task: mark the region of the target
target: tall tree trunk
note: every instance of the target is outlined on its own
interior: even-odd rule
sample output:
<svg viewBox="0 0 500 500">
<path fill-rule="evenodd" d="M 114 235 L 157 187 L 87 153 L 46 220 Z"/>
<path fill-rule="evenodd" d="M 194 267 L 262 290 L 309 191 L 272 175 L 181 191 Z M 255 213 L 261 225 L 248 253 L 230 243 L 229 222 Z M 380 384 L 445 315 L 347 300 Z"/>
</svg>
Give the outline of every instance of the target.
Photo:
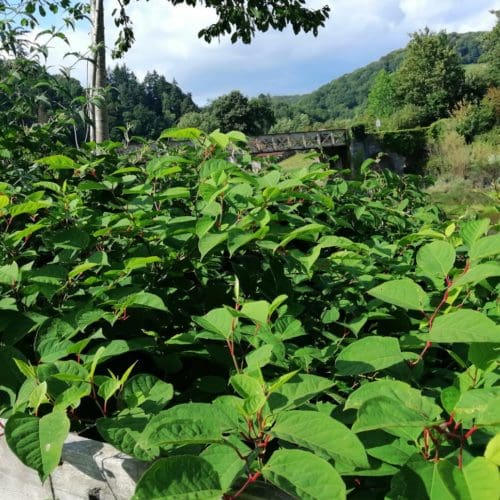
<svg viewBox="0 0 500 500">
<path fill-rule="evenodd" d="M 91 95 L 94 101 L 91 105 L 91 115 L 92 125 L 90 138 L 97 143 L 101 143 L 109 138 L 109 125 L 108 120 L 107 105 L 104 99 L 104 89 L 107 84 L 106 71 L 105 44 L 104 13 L 103 0 L 92 0 L 91 4 L 92 14 L 92 44 L 95 51 L 93 60 L 92 83 L 92 88 Z"/>
</svg>

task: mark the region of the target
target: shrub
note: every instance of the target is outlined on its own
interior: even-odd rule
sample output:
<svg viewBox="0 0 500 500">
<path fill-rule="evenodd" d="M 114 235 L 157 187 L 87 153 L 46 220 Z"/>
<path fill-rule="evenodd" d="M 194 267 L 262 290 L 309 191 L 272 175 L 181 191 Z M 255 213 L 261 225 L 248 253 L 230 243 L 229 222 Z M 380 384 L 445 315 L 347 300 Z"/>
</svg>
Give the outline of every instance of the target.
<svg viewBox="0 0 500 500">
<path fill-rule="evenodd" d="M 391 115 L 390 120 L 389 118 L 390 128 L 395 130 L 402 129 L 409 129 L 428 125 L 432 120 L 427 113 L 424 107 L 417 106 L 412 104 L 407 104 Z"/>
<path fill-rule="evenodd" d="M 466 103 L 461 103 L 459 107 L 454 111 L 453 115 L 457 122 L 456 131 L 462 136 L 463 136 L 467 144 L 470 144 L 476 135 L 489 130 L 494 126 L 496 119 L 494 107 L 487 101 L 483 100 L 480 104 Z"/>
<path fill-rule="evenodd" d="M 438 479 L 467 498 L 479 498 L 484 490 L 496 491 L 495 440 L 486 448 L 498 430 L 496 357 L 492 344 L 498 342 L 499 242 L 488 219 L 466 223 L 442 221 L 440 212 L 419 189 L 420 178 L 373 171 L 367 161 L 358 180 L 347 180 L 324 164 L 312 162 L 302 168 L 283 170 L 270 161 L 252 175 L 250 155 L 239 146 L 246 138 L 240 133 L 204 133 L 192 128 L 165 131 L 157 144 L 121 155 L 116 144 L 103 144 L 100 150 L 80 150 L 36 159 L 32 178 L 19 183 L 0 183 L 0 414 L 8 418 L 4 435 L 12 451 L 45 481 L 59 464 L 64 440 L 70 430 L 90 432 L 149 465 L 137 485 L 134 499 L 165 498 L 235 499 L 253 483 L 261 482 L 261 498 L 273 498 L 269 483 L 297 499 L 344 500 L 351 489 L 362 498 L 370 497 L 375 486 L 387 498 L 425 498 Z"/>
</svg>

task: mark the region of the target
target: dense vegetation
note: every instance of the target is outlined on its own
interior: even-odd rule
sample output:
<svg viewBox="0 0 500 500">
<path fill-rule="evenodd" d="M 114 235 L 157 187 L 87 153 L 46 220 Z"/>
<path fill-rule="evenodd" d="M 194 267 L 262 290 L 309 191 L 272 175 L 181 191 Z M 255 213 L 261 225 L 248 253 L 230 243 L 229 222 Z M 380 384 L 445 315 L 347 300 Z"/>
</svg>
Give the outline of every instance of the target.
<svg viewBox="0 0 500 500">
<path fill-rule="evenodd" d="M 43 480 L 57 466 L 62 443 L 69 429 L 100 437 L 137 458 L 154 462 L 138 484 L 136 498 L 167 498 L 176 491 L 187 498 L 188 491 L 203 498 L 234 498 L 250 484 L 272 484 L 293 497 L 323 499 L 373 496 L 395 498 L 453 498 L 453 490 L 467 498 L 493 499 L 498 489 L 498 437 L 488 445 L 499 428 L 498 309 L 500 240 L 487 219 L 456 223 L 442 222 L 438 208 L 430 206 L 413 179 L 371 170 L 367 162 L 359 180 L 349 180 L 321 163 L 287 173 L 268 163 L 257 176 L 249 173 L 250 156 L 240 149 L 244 136 L 174 129 L 164 132 L 158 144 L 121 157 L 112 143 L 97 154 L 85 149 L 37 159 L 21 177 L 12 176 L 1 185 L 1 397 L 2 415 L 9 417 L 5 431 L 8 443 L 21 460 L 38 470 Z M 197 144 L 175 146 L 172 139 L 189 139 Z M 229 154 L 240 159 L 237 164 L 226 161 Z"/>
<path fill-rule="evenodd" d="M 302 96 L 277 97 L 273 99 L 277 105 L 282 108 L 283 116 L 278 114 L 276 118 L 294 118 L 304 114 L 308 116 L 311 124 L 318 122 L 330 122 L 341 119 L 352 119 L 364 112 L 367 105 L 368 95 L 377 74 L 383 70 L 389 73 L 394 73 L 400 66 L 405 56 L 405 49 L 398 49 L 388 54 L 377 61 L 331 81 L 310 94 Z M 477 63 L 483 51 L 482 40 L 484 33 L 480 32 L 473 33 L 451 33 L 447 35 L 451 49 L 459 55 L 463 64 L 470 64 Z"/>
<path fill-rule="evenodd" d="M 380 170 L 376 160 L 365 160 L 358 172 L 336 170 L 316 156 L 299 168 L 284 168 L 269 159 L 255 173 L 242 131 L 206 133 L 196 128 L 166 128 L 153 143 L 140 137 L 136 149 L 126 149 L 134 127 L 166 124 L 152 114 L 174 121 L 193 102 L 174 84 L 153 73 L 141 85 L 126 68 L 116 68 L 117 88 L 130 93 L 130 101 L 110 109 L 116 120 L 135 119 L 124 114 L 136 97 L 151 114 L 147 122 L 121 123 L 124 142 L 88 143 L 85 138 L 88 101 L 71 77 L 50 77 L 37 62 L 16 56 L 1 75 L 0 130 L 0 416 L 6 418 L 5 441 L 21 461 L 36 470 L 43 482 L 57 468 L 65 438 L 72 431 L 108 442 L 149 466 L 137 485 L 134 499 L 296 498 L 322 500 L 352 498 L 497 500 L 500 483 L 500 392 L 499 347 L 500 237 L 496 221 L 475 217 L 450 220 L 422 193 L 424 179 Z M 264 127 L 274 120 L 266 97 L 250 100 L 235 91 L 217 103 L 215 116 L 222 121 L 229 114 L 243 126 L 256 115 Z M 437 143 L 447 127 L 439 122 L 430 129 Z M 291 14 L 288 10 L 276 19 L 258 18 L 262 28 Z M 492 91 L 481 99 L 499 100 Z"/>
</svg>

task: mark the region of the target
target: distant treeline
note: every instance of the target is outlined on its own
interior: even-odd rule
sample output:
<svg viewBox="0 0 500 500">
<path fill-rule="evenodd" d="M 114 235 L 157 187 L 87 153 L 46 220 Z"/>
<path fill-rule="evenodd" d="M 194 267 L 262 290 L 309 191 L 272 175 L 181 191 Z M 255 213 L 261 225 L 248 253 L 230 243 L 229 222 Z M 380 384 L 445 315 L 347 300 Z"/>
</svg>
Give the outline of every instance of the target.
<svg viewBox="0 0 500 500">
<path fill-rule="evenodd" d="M 388 54 L 377 61 L 334 80 L 308 95 L 273 97 L 263 95 L 253 98 L 246 97 L 236 90 L 218 98 L 203 108 L 196 105 L 190 93 L 184 92 L 174 80 L 170 82 L 155 71 L 147 73 L 143 81 L 139 80 L 132 70 L 123 65 L 108 70 L 109 89 L 106 96 L 109 112 L 111 139 L 118 140 L 127 137 L 138 136 L 150 139 L 158 137 L 162 130 L 176 125 L 197 127 L 207 130 L 219 128 L 224 131 L 235 129 L 253 135 L 271 132 L 286 132 L 342 125 L 342 120 L 349 121 L 367 112 L 368 97 L 378 74 L 383 70 L 391 75 L 399 68 L 405 57 L 405 49 L 399 49 Z M 26 124 L 47 120 L 63 109 L 73 117 L 73 140 L 85 140 L 85 91 L 79 81 L 67 75 L 50 75 L 40 66 L 32 62 L 26 61 L 20 73 L 18 60 L 11 78 L 19 78 L 18 91 L 28 97 L 25 112 Z M 453 33 L 447 35 L 449 44 L 459 54 L 462 64 L 477 64 L 483 52 L 483 32 L 461 34 Z M 13 96 L 2 94 L 0 98 L 0 108 L 12 105 Z M 5 75 L 15 66 L 0 59 L 0 71 Z M 50 79 L 51 83 L 44 86 L 44 82 Z"/>
<path fill-rule="evenodd" d="M 304 115 L 308 117 L 311 124 L 315 122 L 330 122 L 341 119 L 351 119 L 360 114 L 365 110 L 369 93 L 377 74 L 382 70 L 391 73 L 395 72 L 403 61 L 405 54 L 405 49 L 398 49 L 367 65 L 333 80 L 310 94 L 293 96 L 272 97 L 277 121 L 276 128 L 285 128 L 295 121 L 304 122 Z M 470 32 L 468 33 L 453 33 L 447 34 L 451 46 L 459 55 L 463 64 L 476 64 L 483 52 L 483 39 L 486 32 Z"/>
</svg>

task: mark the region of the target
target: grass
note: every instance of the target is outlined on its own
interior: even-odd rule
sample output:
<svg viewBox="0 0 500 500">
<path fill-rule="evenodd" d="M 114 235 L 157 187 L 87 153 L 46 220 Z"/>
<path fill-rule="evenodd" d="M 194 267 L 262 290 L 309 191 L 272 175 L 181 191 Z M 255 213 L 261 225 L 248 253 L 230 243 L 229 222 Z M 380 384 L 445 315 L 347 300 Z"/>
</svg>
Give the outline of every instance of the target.
<svg viewBox="0 0 500 500">
<path fill-rule="evenodd" d="M 298 169 L 306 167 L 311 165 L 311 163 L 314 163 L 317 157 L 317 152 L 305 152 L 303 153 L 297 153 L 290 157 L 280 162 L 281 166 L 286 169 Z"/>
<path fill-rule="evenodd" d="M 439 206 L 451 218 L 461 218 L 488 217 L 491 221 L 493 225 L 500 224 L 500 193 L 492 189 L 485 189 L 475 188 L 470 181 L 459 179 L 461 180 L 447 181 L 439 180 L 427 189 L 431 202 Z"/>
</svg>

